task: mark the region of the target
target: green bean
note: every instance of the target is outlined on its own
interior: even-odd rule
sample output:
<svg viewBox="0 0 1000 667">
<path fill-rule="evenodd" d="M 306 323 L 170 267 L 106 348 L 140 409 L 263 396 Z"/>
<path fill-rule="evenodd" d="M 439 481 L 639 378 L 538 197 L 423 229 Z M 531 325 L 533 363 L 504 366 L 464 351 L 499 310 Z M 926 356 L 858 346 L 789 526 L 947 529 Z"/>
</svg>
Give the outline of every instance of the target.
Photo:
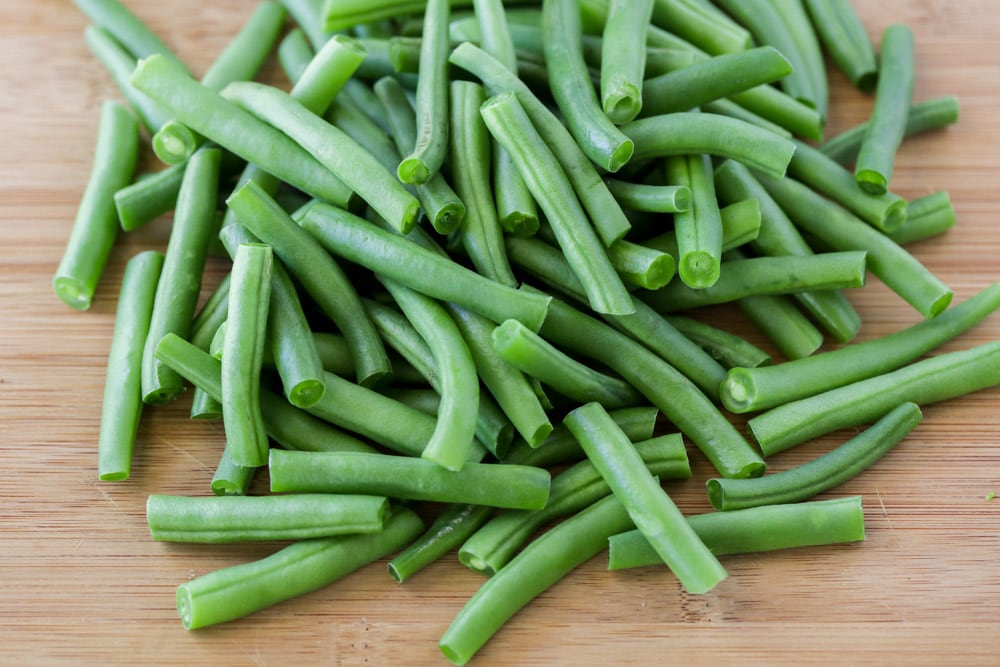
<svg viewBox="0 0 1000 667">
<path fill-rule="evenodd" d="M 860 495 L 828 500 L 769 505 L 722 512 L 712 512 L 690 516 L 687 521 L 716 556 L 859 541 L 865 540 L 863 512 Z M 660 564 L 663 562 L 637 529 L 610 537 L 609 542 L 608 570 L 616 570 Z"/>
<path fill-rule="evenodd" d="M 654 23 L 714 54 L 742 51 L 752 45 L 752 37 L 745 28 L 717 10 L 709 3 L 702 3 L 695 0 L 656 0 L 653 16 Z"/>
<path fill-rule="evenodd" d="M 402 583 L 422 569 L 448 552 L 457 548 L 487 521 L 492 516 L 494 509 L 488 506 L 468 504 L 450 504 L 441 512 L 423 535 L 394 557 L 388 564 L 388 573 L 398 583 Z"/>
<path fill-rule="evenodd" d="M 765 351 L 746 340 L 729 332 L 688 317 L 673 315 L 665 319 L 686 337 L 694 342 L 716 359 L 726 368 L 754 368 L 771 364 L 771 356 Z"/>
<path fill-rule="evenodd" d="M 788 167 L 788 175 L 837 202 L 859 217 L 883 232 L 890 233 L 896 230 L 907 217 L 907 201 L 896 194 L 888 191 L 877 194 L 869 193 L 858 187 L 851 173 L 820 151 L 805 143 L 796 140 L 796 150 Z"/>
<path fill-rule="evenodd" d="M 855 179 L 862 189 L 873 194 L 880 194 L 886 191 L 892 176 L 896 152 L 903 138 L 908 111 L 912 98 L 914 83 L 914 39 L 912 31 L 905 25 L 895 24 L 885 29 L 882 35 L 880 55 L 879 73 L 873 110 L 860 147 L 854 171 Z"/>
<path fill-rule="evenodd" d="M 723 234 L 721 217 L 712 179 L 710 158 L 705 154 L 671 156 L 665 161 L 667 178 L 670 182 L 689 187 L 692 194 L 692 204 L 689 210 L 674 215 L 674 233 L 677 243 L 677 273 L 683 283 L 693 288 L 703 289 L 712 286 L 719 279 L 720 273 L 722 238 Z"/>
<path fill-rule="evenodd" d="M 942 128 L 957 122 L 959 114 L 959 102 L 954 96 L 942 96 L 915 103 L 909 107 L 904 130 L 904 137 Z M 844 131 L 821 144 L 818 149 L 832 159 L 841 164 L 849 164 L 855 160 L 863 138 L 871 121 L 866 121 Z"/>
<path fill-rule="evenodd" d="M 662 316 L 641 300 L 633 299 L 637 312 L 624 316 L 609 316 L 605 318 L 612 327 L 638 341 L 688 378 L 703 392 L 712 398 L 716 397 L 719 384 L 725 377 L 725 370 L 713 359 L 669 324 Z M 531 239 L 507 238 L 508 254 L 515 263 L 526 268 L 551 286 L 581 302 L 585 300 L 578 281 L 559 252 L 547 244 Z"/>
<path fill-rule="evenodd" d="M 142 409 L 141 384 L 141 370 L 142 352 L 150 321 L 157 282 L 163 262 L 163 255 L 156 251 L 145 251 L 137 254 L 127 263 L 122 282 L 115 318 L 115 324 L 108 359 L 98 443 L 98 477 L 103 481 L 115 481 L 127 479 L 130 474 L 136 435 Z"/>
<path fill-rule="evenodd" d="M 298 540 L 358 533 L 372 533 L 380 531 L 389 515 L 389 502 L 385 497 L 363 495 L 297 494 L 282 496 L 258 496 L 234 498 L 193 497 L 159 494 L 152 494 L 147 498 L 146 511 L 147 523 L 154 541 L 213 543 L 271 540 Z"/>
<path fill-rule="evenodd" d="M 53 290 L 66 305 L 79 310 L 89 310 L 97 286 L 104 271 L 119 229 L 113 198 L 115 192 L 130 182 L 138 159 L 139 141 L 138 125 L 133 115 L 119 103 L 110 100 L 103 103 L 91 171 L 86 188 L 78 206 L 75 220 L 62 258 L 53 278 Z"/>
<path fill-rule="evenodd" d="M 419 213 L 419 203 L 385 169 L 375 158 L 339 129 L 312 113 L 292 96 L 270 86 L 253 82 L 238 82 L 228 85 L 223 92 L 225 98 L 285 133 L 311 154 L 318 161 L 354 190 L 375 210 L 394 227 L 404 233 L 411 229 Z"/>
<path fill-rule="evenodd" d="M 185 164 L 169 166 L 156 172 L 139 177 L 133 182 L 117 190 L 113 195 L 114 203 L 121 228 L 125 231 L 132 231 L 172 209 L 175 205 L 185 169 Z"/>
<path fill-rule="evenodd" d="M 628 1 L 622 0 L 611 0 L 603 35 L 600 74 L 600 83 L 602 107 L 605 113 L 612 122 L 619 124 L 633 120 L 642 108 L 643 81 L 645 77 L 646 43 L 645 34 L 652 15 L 654 0 Z"/>
<path fill-rule="evenodd" d="M 703 593 L 710 590 L 726 577 L 726 571 L 700 540 L 684 519 L 681 513 L 647 468 L 632 444 L 598 403 L 589 403 L 568 413 L 564 422 L 580 443 L 588 458 L 626 509 L 630 517 L 678 578 L 684 589 L 692 593 Z"/>
<path fill-rule="evenodd" d="M 874 89 L 879 73 L 873 46 L 863 25 L 848 0 L 805 0 L 805 4 L 819 38 L 834 64 L 857 89 L 868 92 Z"/>
<path fill-rule="evenodd" d="M 785 403 L 888 372 L 901 367 L 974 326 L 1000 307 L 1000 284 L 994 283 L 961 304 L 951 307 L 938 316 L 876 339 L 833 350 L 771 368 L 741 368 L 731 370 L 721 389 L 721 398 L 728 410 L 738 413 L 769 409 Z"/>
<path fill-rule="evenodd" d="M 866 253 L 859 251 L 821 253 L 808 257 L 789 255 L 774 257 L 728 258 L 718 281 L 710 287 L 697 289 L 675 282 L 657 291 L 642 296 L 658 312 L 670 312 L 739 300 L 747 296 L 785 294 L 815 290 L 855 288 L 865 286 Z"/>
<path fill-rule="evenodd" d="M 758 329 L 770 340 L 784 357 L 791 360 L 807 357 L 817 351 L 823 344 L 823 334 L 789 297 L 782 295 L 754 295 L 738 300 L 738 306 Z"/>
<path fill-rule="evenodd" d="M 302 227 L 331 252 L 393 279 L 406 286 L 438 299 L 459 304 L 496 322 L 514 317 L 536 331 L 547 313 L 548 297 L 525 294 L 481 276 L 403 237 L 375 226 L 345 211 L 321 203 L 310 208 L 301 222 Z"/>
<path fill-rule="evenodd" d="M 365 59 L 367 52 L 364 46 L 359 40 L 343 35 L 334 35 L 316 53 L 300 76 L 296 79 L 290 94 L 305 107 L 317 114 L 322 115 L 351 76 Z"/>
<path fill-rule="evenodd" d="M 347 205 L 353 194 L 350 189 L 290 138 L 195 81 L 161 57 L 154 55 L 140 62 L 132 76 L 132 84 L 171 112 L 176 119 L 221 146 L 311 195 L 341 205 Z"/>
<path fill-rule="evenodd" d="M 251 181 L 229 196 L 227 203 L 242 223 L 265 243 L 271 245 L 276 255 L 346 338 L 351 349 L 358 381 L 365 386 L 377 385 L 392 372 L 383 346 L 371 322 L 365 314 L 355 289 L 337 263 L 311 236 L 303 231 L 259 185 Z"/>
<path fill-rule="evenodd" d="M 231 39 L 205 72 L 201 79 L 203 85 L 217 91 L 223 89 L 229 82 L 249 80 L 254 78 L 276 43 L 285 19 L 285 10 L 280 3 L 263 0 L 257 3 L 253 11 L 238 33 Z"/>
<path fill-rule="evenodd" d="M 188 161 L 179 195 L 163 267 L 157 288 L 151 321 L 143 356 L 142 387 L 144 403 L 162 403 L 173 399 L 183 390 L 183 381 L 175 372 L 159 363 L 154 355 L 156 345 L 165 334 L 173 332 L 183 337 L 188 337 L 197 305 L 209 239 L 214 229 L 215 212 L 221 154 L 216 148 L 203 147 Z"/>
<path fill-rule="evenodd" d="M 790 255 L 811 256 L 813 251 L 782 209 L 748 169 L 735 161 L 727 160 L 716 169 L 715 177 L 717 192 L 723 201 L 739 202 L 749 199 L 756 200 L 759 204 L 762 221 L 757 238 L 750 245 L 758 254 L 771 256 Z M 853 339 L 860 328 L 860 316 L 843 294 L 835 291 L 797 293 L 795 298 L 825 330 L 838 342 L 845 343 Z"/>
<path fill-rule="evenodd" d="M 269 446 L 259 400 L 260 376 L 271 292 L 272 252 L 269 245 L 240 245 L 234 258 L 228 311 L 222 356 L 222 408 L 227 440 L 235 464 L 246 467 L 259 467 L 266 463 Z"/>
<path fill-rule="evenodd" d="M 629 161 L 633 152 L 632 141 L 618 130 L 605 114 L 596 93 L 584 60 L 580 43 L 581 25 L 578 5 L 571 0 L 545 0 L 542 5 L 542 25 L 546 64 L 550 81 L 559 83 L 549 87 L 566 125 L 585 154 L 596 164 L 608 172 L 616 172 Z"/>
<path fill-rule="evenodd" d="M 311 331 L 294 285 L 279 261 L 272 265 L 268 322 L 268 336 L 274 364 L 281 378 L 284 392 L 290 403 L 301 408 L 309 407 L 321 398 L 325 390 L 322 377 L 323 365 Z"/>
<path fill-rule="evenodd" d="M 889 235 L 892 240 L 900 245 L 926 239 L 942 233 L 953 227 L 956 221 L 956 214 L 951 202 L 950 195 L 945 191 L 938 191 L 912 200 L 908 203 L 907 212 L 907 218 L 900 227 Z"/>
<path fill-rule="evenodd" d="M 279 43 L 277 51 L 277 56 L 279 64 L 289 80 L 293 83 L 299 79 L 306 68 L 315 55 L 313 48 L 305 31 L 302 27 L 297 27 L 288 31 Z"/>
<path fill-rule="evenodd" d="M 324 117 L 354 139 L 388 169 L 393 168 L 398 162 L 399 154 L 392 140 L 376 123 L 345 96 L 338 96 L 331 104 Z"/>
<path fill-rule="evenodd" d="M 904 402 L 893 408 L 866 430 L 825 454 L 804 464 L 754 480 L 709 479 L 707 483 L 708 497 L 713 506 L 720 510 L 740 509 L 754 506 L 802 501 L 851 479 L 880 459 L 920 423 L 922 416 L 921 408 L 913 402 Z"/>
<path fill-rule="evenodd" d="M 722 226 L 722 251 L 726 252 L 756 240 L 761 232 L 762 222 L 760 205 L 757 199 L 747 198 L 735 202 L 719 209 Z M 673 229 L 641 241 L 643 245 L 674 256 L 678 254 L 677 240 Z"/>
<path fill-rule="evenodd" d="M 293 20 L 305 33 L 313 50 L 319 50 L 333 35 L 335 31 L 327 31 L 323 26 L 324 21 L 323 17 L 324 5 L 323 0 L 281 0 L 282 4 Z"/>
<path fill-rule="evenodd" d="M 439 170 L 419 184 L 412 185 L 431 224 L 440 234 L 449 234 L 461 226 L 468 209 L 446 180 Z M 373 89 L 384 109 L 392 130 L 391 135 L 396 147 L 397 155 L 409 150 L 413 146 L 417 136 L 417 129 L 415 111 L 408 100 L 406 91 L 398 80 L 392 77 L 383 77 L 374 83 Z"/>
<path fill-rule="evenodd" d="M 493 348 L 492 339 L 495 328 L 494 324 L 481 316 L 453 304 L 446 304 L 447 308 L 469 346 L 479 376 L 519 435 L 532 446 L 540 446 L 551 432 L 553 427 L 530 381 L 516 368 L 511 365 Z M 508 444 L 492 453 L 496 455 L 503 455 Z"/>
<path fill-rule="evenodd" d="M 423 523 L 417 514 L 408 508 L 395 506 L 382 532 L 309 539 L 296 542 L 263 559 L 214 571 L 181 584 L 176 591 L 178 612 L 185 629 L 191 630 L 236 619 L 291 598 L 319 589 L 348 574 L 403 547 L 423 531 Z"/>
<path fill-rule="evenodd" d="M 760 117 L 806 139 L 817 141 L 822 141 L 825 121 L 817 110 L 795 99 L 772 86 L 763 85 L 731 95 L 728 99 Z"/>
<path fill-rule="evenodd" d="M 609 179 L 605 182 L 612 193 L 625 208 L 637 211 L 667 213 L 675 213 L 689 210 L 691 199 L 690 189 L 682 185 L 646 185 L 613 179 Z"/>
<path fill-rule="evenodd" d="M 910 402 L 925 405 L 974 392 L 1000 383 L 1000 342 L 991 342 L 965 350 L 942 354 L 913 363 L 893 371 L 855 382 L 776 407 L 749 420 L 748 426 L 766 457 L 814 437 L 839 429 L 872 421 L 902 402 Z"/>
<path fill-rule="evenodd" d="M 527 374 L 537 378 L 563 395 L 580 402 L 598 401 L 610 409 L 634 405 L 642 401 L 641 395 L 625 382 L 594 370 L 563 353 L 515 320 L 509 320 L 494 329 L 492 337 L 494 349 L 508 362 Z"/>
<path fill-rule="evenodd" d="M 705 102 L 700 108 L 704 112 L 717 114 L 732 117 L 760 127 L 785 138 L 792 138 L 792 132 L 787 129 L 736 103 L 728 98 Z"/>
<path fill-rule="evenodd" d="M 601 239 L 606 246 L 623 237 L 630 228 L 630 224 L 620 206 L 607 188 L 593 163 L 582 151 L 571 134 L 557 117 L 531 91 L 525 83 L 493 57 L 472 44 L 464 43 L 454 49 L 449 59 L 454 64 L 472 73 L 482 81 L 492 95 L 504 92 L 513 92 L 543 139 L 558 160 L 570 180 L 580 202 L 595 226 Z"/>
<path fill-rule="evenodd" d="M 143 22 L 118 0 L 74 0 L 74 4 L 87 16 L 90 22 L 103 29 L 126 48 L 137 59 L 143 59 L 158 53 L 183 70 L 186 68 L 161 39 Z"/>
<path fill-rule="evenodd" d="M 238 497 L 246 496 L 251 482 L 256 471 L 256 467 L 238 465 L 232 458 L 232 446 L 227 442 L 220 457 L 210 483 L 210 488 L 215 495 L 220 496 Z"/>
<path fill-rule="evenodd" d="M 757 173 L 758 178 L 777 203 L 800 229 L 818 238 L 836 250 L 863 250 L 867 252 L 868 270 L 926 317 L 934 317 L 946 308 L 952 298 L 952 291 L 903 248 L 835 203 L 829 201 L 802 184 L 790 178 L 776 179 Z"/>
<path fill-rule="evenodd" d="M 657 290 L 669 283 L 676 273 L 676 263 L 672 255 L 650 247 L 628 241 L 623 239 L 614 243 L 607 249 L 608 257 L 619 276 L 627 286 L 636 287 L 652 290 Z"/>
<path fill-rule="evenodd" d="M 726 54 L 699 61 L 689 66 L 646 79 L 642 86 L 643 106 L 643 115 L 648 116 L 687 111 L 703 104 L 762 85 L 785 79 L 792 71 L 792 65 L 782 52 L 770 45 L 744 51 Z"/>
<path fill-rule="evenodd" d="M 615 496 L 608 496 L 554 527 L 532 542 L 493 576 L 486 580 L 466 603 L 439 640 L 439 648 L 447 659 L 457 665 L 463 665 L 520 609 L 575 568 L 604 550 L 609 537 L 633 526 L 628 514 Z"/>
<path fill-rule="evenodd" d="M 409 154 L 402 159 L 397 170 L 397 176 L 402 182 L 416 185 L 424 183 L 435 173 L 439 171 L 447 153 L 448 123 L 448 72 L 447 59 L 450 46 L 447 33 L 450 9 L 448 0 L 427 0 L 424 14 L 423 37 L 421 44 L 420 66 L 416 92 L 417 96 L 417 131 L 416 140 Z"/>
<path fill-rule="evenodd" d="M 808 80 L 811 97 L 807 102 L 812 104 L 825 119 L 828 115 L 829 101 L 829 86 L 827 77 L 825 57 L 816 32 L 804 4 L 804 0 L 781 0 L 775 4 L 779 16 L 785 24 L 787 32 L 795 44 L 799 60 L 796 66 L 805 71 L 804 77 Z"/>
<path fill-rule="evenodd" d="M 106 30 L 89 24 L 84 31 L 85 41 L 91 52 L 107 70 L 116 86 L 128 101 L 129 105 L 149 132 L 153 133 L 169 119 L 168 115 L 147 97 L 132 86 L 129 79 L 136 65 L 136 58 L 129 52 Z"/>
<path fill-rule="evenodd" d="M 459 550 L 459 560 L 469 568 L 488 576 L 494 576 L 539 528 L 553 521 L 580 511 L 609 494 L 611 490 L 591 461 L 585 460 L 572 466 L 553 478 L 548 503 L 541 510 L 508 510 L 498 514 L 465 541 Z M 636 443 L 635 447 L 650 474 L 662 479 L 685 479 L 690 477 L 691 472 L 681 435 L 675 433 Z"/>
<path fill-rule="evenodd" d="M 592 308 L 599 312 L 614 314 L 627 314 L 634 311 L 631 298 L 611 264 L 594 228 L 587 222 L 586 215 L 574 194 L 570 183 L 554 155 L 545 148 L 545 143 L 514 95 L 507 93 L 490 98 L 481 108 L 482 119 L 494 137 L 507 151 L 515 162 L 533 196 L 542 208 L 562 250 L 584 288 Z"/>
<path fill-rule="evenodd" d="M 417 458 L 376 454 L 295 452 L 273 449 L 269 465 L 271 492 L 361 493 L 404 499 L 477 504 L 503 508 L 536 509 L 544 506 L 549 494 L 550 475 L 546 470 L 530 466 L 468 462 L 458 471 L 448 470 L 432 462 Z"/>
<path fill-rule="evenodd" d="M 705 153 L 721 157 L 729 157 L 778 178 L 784 175 L 796 146 L 790 141 L 746 122 L 720 115 L 691 112 L 679 112 L 643 118 L 624 125 L 621 129 L 636 142 L 634 160 L 675 155 Z"/>
</svg>

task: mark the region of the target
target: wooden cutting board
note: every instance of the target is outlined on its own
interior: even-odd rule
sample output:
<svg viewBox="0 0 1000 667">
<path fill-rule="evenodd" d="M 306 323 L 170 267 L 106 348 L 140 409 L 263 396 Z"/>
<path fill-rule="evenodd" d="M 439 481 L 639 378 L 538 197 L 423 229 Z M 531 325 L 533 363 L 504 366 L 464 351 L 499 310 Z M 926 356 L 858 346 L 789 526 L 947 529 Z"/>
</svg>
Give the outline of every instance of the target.
<svg viewBox="0 0 1000 667">
<path fill-rule="evenodd" d="M 95 451 L 105 361 L 123 264 L 136 250 L 165 245 L 168 217 L 121 239 L 90 312 L 69 311 L 49 288 L 87 178 L 101 99 L 118 94 L 83 42 L 84 17 L 66 0 L 0 3 L 0 129 L 0 452 L 0 664 L 303 665 L 443 665 L 435 643 L 482 579 L 448 557 L 402 586 L 391 582 L 381 561 L 328 588 L 227 625 L 195 632 L 183 631 L 174 608 L 174 586 L 211 570 L 265 556 L 275 545 L 201 546 L 153 543 L 144 524 L 144 502 L 150 492 L 204 495 L 224 438 L 218 425 L 187 420 L 187 399 L 145 413 L 133 477 L 122 484 L 97 482 Z M 1000 501 L 985 498 L 1000 489 L 1000 390 L 988 390 L 958 401 L 927 407 L 923 424 L 873 469 L 822 497 L 862 494 L 869 538 L 864 543 L 725 558 L 730 577 L 709 595 L 687 595 L 662 567 L 607 574 L 600 558 L 588 563 L 517 615 L 475 659 L 479 665 L 624 664 L 1000 664 Z M 891 22 L 906 22 L 916 33 L 918 67 L 915 99 L 955 93 L 962 104 L 958 126 L 908 141 L 899 154 L 894 189 L 907 198 L 947 189 L 958 213 L 958 226 L 942 238 L 913 245 L 912 252 L 965 299 L 1000 277 L 1000 54 L 1000 23 L 992 0 L 885 0 L 855 3 L 873 39 Z M 201 74 L 248 14 L 252 3 L 132 0 L 127 3 L 197 72 Z M 864 318 L 862 340 L 917 322 L 917 314 L 873 278 L 849 296 Z M 833 72 L 829 135 L 867 117 L 872 103 Z M 703 484 L 712 471 L 693 451 L 694 479 L 668 488 L 685 513 L 708 510 Z M 772 471 L 807 461 L 850 435 L 842 432 L 773 457 Z M 1000 319 L 995 317 L 944 349 L 962 349 L 1000 336 Z M 747 323 L 720 310 L 725 322 L 766 346 Z M 226 268 L 222 261 L 210 264 L 207 283 L 219 280 Z M 263 78 L 284 81 L 272 61 Z"/>
</svg>

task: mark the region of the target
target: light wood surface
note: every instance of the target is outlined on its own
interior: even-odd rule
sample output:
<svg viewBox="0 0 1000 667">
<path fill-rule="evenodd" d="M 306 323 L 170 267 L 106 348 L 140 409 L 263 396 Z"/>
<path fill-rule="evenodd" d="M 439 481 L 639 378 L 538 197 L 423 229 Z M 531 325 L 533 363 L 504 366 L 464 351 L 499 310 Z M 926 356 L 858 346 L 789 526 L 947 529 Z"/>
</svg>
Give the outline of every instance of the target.
<svg viewBox="0 0 1000 667">
<path fill-rule="evenodd" d="M 275 545 L 217 547 L 155 543 L 144 525 L 144 503 L 149 492 L 204 494 L 223 441 L 220 426 L 187 420 L 187 398 L 145 414 L 132 479 L 121 483 L 97 482 L 95 450 L 105 360 L 124 261 L 140 248 L 164 246 L 169 217 L 121 240 L 90 312 L 72 312 L 55 298 L 50 287 L 88 172 L 100 101 L 118 94 L 83 42 L 84 19 L 67 0 L 0 3 L 0 129 L 0 453 L 0 664 L 301 665 L 443 665 L 435 643 L 481 579 L 448 558 L 400 587 L 388 579 L 383 561 L 323 590 L 224 626 L 191 633 L 182 630 L 174 606 L 174 586 L 188 578 L 268 554 Z M 551 589 L 510 622 L 476 658 L 477 665 L 625 664 L 1000 664 L 1000 501 L 983 497 L 1000 488 L 1000 389 L 925 409 L 925 422 L 874 468 L 823 497 L 863 494 L 869 539 L 859 544 L 726 558 L 730 578 L 708 595 L 686 595 L 665 569 L 607 573 L 597 558 Z M 894 189 L 908 198 L 942 188 L 951 192 L 960 222 L 946 237 L 914 246 L 912 251 L 964 299 L 1000 277 L 1000 23 L 992 0 L 867 0 L 855 3 L 873 37 L 891 22 L 907 22 L 916 33 L 918 68 L 915 99 L 956 93 L 963 108 L 958 126 L 907 142 L 899 156 Z M 200 74 L 249 12 L 249 1 L 133 0 L 128 3 Z M 873 278 L 850 296 L 864 318 L 862 339 L 916 322 L 919 316 Z M 871 103 L 833 73 L 830 133 L 866 118 Z M 711 470 L 695 452 L 693 481 L 669 487 L 684 512 L 707 511 L 703 485 Z M 773 471 L 807 460 L 847 437 L 837 434 L 786 452 L 772 460 Z M 1000 336 L 1000 319 L 994 317 L 945 349 L 965 348 Z M 214 261 L 207 282 L 219 279 L 226 265 Z M 744 321 L 731 322 L 759 342 Z M 265 77 L 281 82 L 273 62 Z"/>
</svg>

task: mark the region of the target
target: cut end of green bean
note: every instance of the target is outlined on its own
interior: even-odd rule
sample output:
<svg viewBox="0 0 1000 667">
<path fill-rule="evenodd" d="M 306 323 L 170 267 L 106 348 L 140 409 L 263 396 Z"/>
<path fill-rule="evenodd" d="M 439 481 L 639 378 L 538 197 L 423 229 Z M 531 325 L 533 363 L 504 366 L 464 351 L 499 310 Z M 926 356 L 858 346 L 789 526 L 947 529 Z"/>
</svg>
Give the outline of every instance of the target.
<svg viewBox="0 0 1000 667">
<path fill-rule="evenodd" d="M 945 311 L 951 303 L 954 294 L 949 290 L 940 296 L 930 304 L 927 315 L 931 318 L 935 317 Z"/>
<path fill-rule="evenodd" d="M 190 630 L 194 629 L 193 622 L 193 605 L 190 591 L 182 584 L 177 588 L 176 595 L 176 602 L 178 614 L 185 630 Z"/>
<path fill-rule="evenodd" d="M 400 162 L 397 169 L 397 176 L 401 182 L 412 185 L 421 185 L 425 183 L 430 179 L 431 173 L 426 164 L 418 158 L 409 157 Z"/>
<path fill-rule="evenodd" d="M 691 196 L 690 187 L 682 186 L 676 189 L 673 195 L 673 202 L 676 212 L 686 212 L 690 210 L 691 204 Z"/>
<path fill-rule="evenodd" d="M 222 479 L 213 479 L 210 485 L 211 491 L 218 496 L 241 496 L 245 494 L 244 486 L 239 482 Z"/>
<path fill-rule="evenodd" d="M 159 159 L 169 165 L 173 165 L 182 163 L 189 158 L 198 147 L 199 142 L 195 134 L 183 124 L 173 121 L 167 123 L 152 136 L 152 144 L 154 152 Z"/>
<path fill-rule="evenodd" d="M 540 225 L 539 217 L 536 215 L 516 211 L 507 215 L 500 219 L 500 224 L 505 231 L 516 236 L 527 237 L 532 236 L 538 232 Z"/>
<path fill-rule="evenodd" d="M 861 188 L 869 194 L 878 195 L 884 194 L 887 190 L 888 184 L 887 178 L 882 174 L 874 170 L 866 169 L 861 169 L 855 175 L 856 181 Z"/>
<path fill-rule="evenodd" d="M 885 209 L 885 216 L 882 225 L 883 231 L 887 234 L 891 234 L 898 230 L 907 219 L 908 215 L 908 202 L 904 199 L 899 199 Z"/>
<path fill-rule="evenodd" d="M 455 201 L 442 206 L 436 213 L 431 223 L 435 231 L 441 234 L 449 234 L 455 231 L 461 226 L 466 214 L 466 207 L 461 201 Z"/>
<path fill-rule="evenodd" d="M 91 305 L 93 294 L 82 281 L 72 277 L 66 276 L 55 276 L 53 283 L 53 289 L 57 296 L 67 305 L 77 310 L 85 311 L 89 309 Z"/>
<path fill-rule="evenodd" d="M 112 472 L 99 473 L 99 481 L 123 481 L 129 479 L 129 472 L 125 471 L 116 471 Z"/>
<path fill-rule="evenodd" d="M 645 289 L 656 290 L 666 286 L 673 278 L 676 273 L 676 263 L 672 255 L 665 253 L 658 257 L 648 264 L 645 272 L 637 276 L 637 284 Z"/>
<path fill-rule="evenodd" d="M 484 559 L 460 549 L 458 555 L 458 559 L 463 565 L 475 572 L 488 576 L 496 575 L 496 570 Z"/>
<path fill-rule="evenodd" d="M 634 144 L 631 139 L 627 139 L 620 142 L 609 155 L 608 159 L 607 168 L 609 172 L 614 173 L 618 171 L 628 163 L 634 153 Z"/>
<path fill-rule="evenodd" d="M 701 289 L 709 287 L 716 283 L 720 274 L 720 261 L 718 257 L 710 253 L 701 251 L 695 251 L 683 255 L 678 263 L 677 272 L 684 283 L 693 289 Z"/>
<path fill-rule="evenodd" d="M 739 414 L 749 411 L 756 395 L 756 391 L 753 380 L 752 375 L 742 368 L 734 368 L 729 370 L 727 377 L 720 386 L 720 398 L 723 404 L 729 411 Z"/>
<path fill-rule="evenodd" d="M 626 123 L 637 117 L 641 109 L 641 90 L 631 84 L 624 84 L 606 94 L 603 103 L 604 112 L 613 123 L 620 124 Z"/>
<path fill-rule="evenodd" d="M 321 380 L 315 379 L 311 379 L 300 382 L 288 390 L 288 401 L 293 405 L 300 408 L 307 408 L 312 406 L 321 400 L 325 393 L 325 385 Z"/>
</svg>

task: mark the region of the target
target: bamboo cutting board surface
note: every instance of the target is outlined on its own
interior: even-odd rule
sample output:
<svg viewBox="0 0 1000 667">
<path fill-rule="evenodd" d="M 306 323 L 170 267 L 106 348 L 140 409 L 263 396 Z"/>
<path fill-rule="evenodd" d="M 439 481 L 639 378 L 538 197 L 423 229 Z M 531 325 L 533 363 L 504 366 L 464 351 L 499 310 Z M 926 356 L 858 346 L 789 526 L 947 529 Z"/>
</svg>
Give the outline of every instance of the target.
<svg viewBox="0 0 1000 667">
<path fill-rule="evenodd" d="M 69 311 L 52 293 L 50 284 L 86 181 L 101 99 L 118 94 L 83 42 L 84 19 L 67 0 L 0 3 L 0 129 L 0 444 L 0 664 L 311 665 L 443 665 L 435 643 L 481 579 L 448 558 L 401 586 L 391 582 L 382 561 L 320 591 L 220 627 L 186 633 L 173 607 L 176 584 L 209 571 L 264 556 L 276 545 L 203 546 L 154 543 L 145 527 L 144 502 L 150 492 L 204 495 L 223 441 L 220 426 L 187 420 L 188 399 L 145 412 L 132 479 L 118 484 L 97 482 L 95 450 L 105 361 L 124 262 L 138 249 L 165 245 L 168 217 L 121 240 L 90 312 Z M 1000 389 L 926 408 L 924 423 L 873 469 L 822 497 L 863 494 L 868 536 L 864 543 L 724 558 L 731 576 L 709 595 L 687 596 L 664 568 L 607 574 L 599 558 L 585 565 L 518 614 L 473 661 L 481 665 L 620 664 L 999 664 L 1000 653 L 1000 499 L 988 501 L 985 494 L 1000 491 Z M 918 67 L 915 100 L 955 93 L 962 105 L 958 126 L 908 141 L 900 153 L 893 188 L 907 198 L 948 189 L 958 214 L 958 225 L 944 237 L 911 248 L 963 300 L 1000 277 L 1000 119 L 1000 24 L 992 0 L 886 0 L 855 3 L 873 38 L 890 22 L 907 22 L 916 33 Z M 133 1 L 127 2 L 199 74 L 249 13 L 251 2 Z M 864 319 L 861 340 L 893 331 L 919 318 L 873 277 L 866 288 L 849 294 Z M 833 73 L 829 134 L 866 118 L 872 104 Z M 695 451 L 693 480 L 668 487 L 684 512 L 707 511 L 703 482 L 712 472 Z M 842 432 L 773 457 L 771 470 L 782 470 L 823 452 L 848 436 Z M 964 348 L 1000 337 L 1000 319 L 994 317 L 945 349 Z M 722 313 L 726 322 L 766 346 L 744 321 Z M 214 285 L 227 268 L 221 261 L 210 263 L 207 282 Z M 273 61 L 263 77 L 283 81 Z"/>
</svg>

